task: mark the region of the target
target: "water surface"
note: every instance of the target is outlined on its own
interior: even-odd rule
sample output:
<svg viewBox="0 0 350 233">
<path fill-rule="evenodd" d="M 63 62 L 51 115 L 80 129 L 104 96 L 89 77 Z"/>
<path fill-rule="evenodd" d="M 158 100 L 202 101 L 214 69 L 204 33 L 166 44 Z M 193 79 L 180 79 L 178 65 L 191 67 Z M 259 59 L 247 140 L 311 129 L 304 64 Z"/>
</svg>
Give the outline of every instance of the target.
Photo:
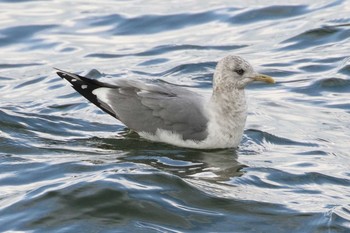
<svg viewBox="0 0 350 233">
<path fill-rule="evenodd" d="M 6 1 L 0 2 L 0 51 L 2 56 L 0 66 L 0 231 L 53 232 L 307 232 L 350 232 L 350 133 L 350 56 L 350 5 L 348 1 L 267 1 L 184 1 L 116 1 L 106 0 L 97 2 L 75 1 L 32 1 L 28 0 Z M 189 87 L 204 94 L 210 94 L 212 76 L 217 60 L 228 54 L 238 54 L 250 61 L 258 71 L 271 75 L 278 81 L 276 85 L 253 84 L 247 89 L 249 112 L 244 138 L 239 148 L 222 150 L 198 150 L 182 148 L 147 141 L 135 135 L 128 135 L 124 126 L 86 101 L 54 73 L 52 66 L 106 80 L 110 78 L 129 77 L 155 78 Z"/>
</svg>

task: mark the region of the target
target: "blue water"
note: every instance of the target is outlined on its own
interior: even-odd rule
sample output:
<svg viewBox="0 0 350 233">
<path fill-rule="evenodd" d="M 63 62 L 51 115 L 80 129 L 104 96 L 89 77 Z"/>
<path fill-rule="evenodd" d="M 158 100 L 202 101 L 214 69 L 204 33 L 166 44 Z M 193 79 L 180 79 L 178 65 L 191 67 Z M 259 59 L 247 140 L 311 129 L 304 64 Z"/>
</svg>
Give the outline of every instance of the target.
<svg viewBox="0 0 350 233">
<path fill-rule="evenodd" d="M 277 0 L 259 1 L 137 1 L 59 1 L 1 0 L 0 7 L 0 232 L 284 232 L 350 232 L 350 14 L 350 2 L 345 0 L 297 1 L 282 2 Z M 122 124 L 90 104 L 56 75 L 52 66 L 102 79 L 129 77 L 156 78 L 188 87 L 205 94 L 210 94 L 212 74 L 218 60 L 228 54 L 238 54 L 249 60 L 258 71 L 273 76 L 278 83 L 274 85 L 253 84 L 248 88 L 249 114 L 243 141 L 238 149 L 216 150 L 194 150 L 151 142 L 129 134 Z"/>
</svg>

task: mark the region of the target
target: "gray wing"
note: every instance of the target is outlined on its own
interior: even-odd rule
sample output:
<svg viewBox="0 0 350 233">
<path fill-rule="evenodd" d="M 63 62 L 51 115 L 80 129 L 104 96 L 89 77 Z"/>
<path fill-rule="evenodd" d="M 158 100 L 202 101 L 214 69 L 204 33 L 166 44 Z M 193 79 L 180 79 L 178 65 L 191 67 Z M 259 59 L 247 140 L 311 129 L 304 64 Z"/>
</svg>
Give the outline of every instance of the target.
<svg viewBox="0 0 350 233">
<path fill-rule="evenodd" d="M 93 80 L 77 75 L 62 71 L 57 73 L 70 82 L 77 91 L 100 108 L 118 119 L 131 129 L 140 132 L 146 132 L 154 134 L 158 129 L 168 130 L 182 135 L 183 139 L 204 140 L 207 136 L 207 128 L 208 120 L 206 115 L 199 95 L 184 88 L 165 83 L 145 83 L 139 80 L 125 79 L 118 79 L 112 84 L 108 84 Z"/>
<path fill-rule="evenodd" d="M 148 132 L 154 134 L 158 128 L 178 133 L 182 136 L 184 140 L 190 139 L 195 140 L 202 140 L 206 138 L 207 134 L 207 126 L 208 120 L 204 112 L 200 97 L 195 93 L 173 85 L 167 84 L 146 84 L 140 81 L 120 79 L 114 83 L 119 88 L 106 88 L 95 91 L 97 98 L 102 102 L 106 103 L 116 114 L 121 121 L 130 128 L 136 131 Z"/>
</svg>

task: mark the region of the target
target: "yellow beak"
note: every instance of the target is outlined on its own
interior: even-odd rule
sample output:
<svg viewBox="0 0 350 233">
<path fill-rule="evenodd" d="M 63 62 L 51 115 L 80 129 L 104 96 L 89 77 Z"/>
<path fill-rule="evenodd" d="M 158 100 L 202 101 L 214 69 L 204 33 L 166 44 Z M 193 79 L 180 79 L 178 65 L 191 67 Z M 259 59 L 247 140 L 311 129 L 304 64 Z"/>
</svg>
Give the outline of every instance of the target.
<svg viewBox="0 0 350 233">
<path fill-rule="evenodd" d="M 275 83 L 275 80 L 271 77 L 267 75 L 259 74 L 258 74 L 252 79 L 255 81 L 260 81 L 272 84 Z"/>
</svg>

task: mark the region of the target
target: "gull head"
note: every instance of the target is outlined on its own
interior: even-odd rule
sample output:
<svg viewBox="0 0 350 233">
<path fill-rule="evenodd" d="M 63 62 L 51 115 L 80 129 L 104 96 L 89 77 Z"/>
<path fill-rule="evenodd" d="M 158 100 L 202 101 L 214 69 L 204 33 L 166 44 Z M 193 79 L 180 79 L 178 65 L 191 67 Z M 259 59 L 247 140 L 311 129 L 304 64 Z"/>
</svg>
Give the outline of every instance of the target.
<svg viewBox="0 0 350 233">
<path fill-rule="evenodd" d="M 214 87 L 214 90 L 232 90 L 236 89 L 238 90 L 243 89 L 250 83 L 256 81 L 260 81 L 268 83 L 274 83 L 275 81 L 269 76 L 261 74 L 255 72 L 251 64 L 239 56 L 229 55 L 220 60 L 217 65 L 215 70 L 213 83 Z"/>
</svg>

